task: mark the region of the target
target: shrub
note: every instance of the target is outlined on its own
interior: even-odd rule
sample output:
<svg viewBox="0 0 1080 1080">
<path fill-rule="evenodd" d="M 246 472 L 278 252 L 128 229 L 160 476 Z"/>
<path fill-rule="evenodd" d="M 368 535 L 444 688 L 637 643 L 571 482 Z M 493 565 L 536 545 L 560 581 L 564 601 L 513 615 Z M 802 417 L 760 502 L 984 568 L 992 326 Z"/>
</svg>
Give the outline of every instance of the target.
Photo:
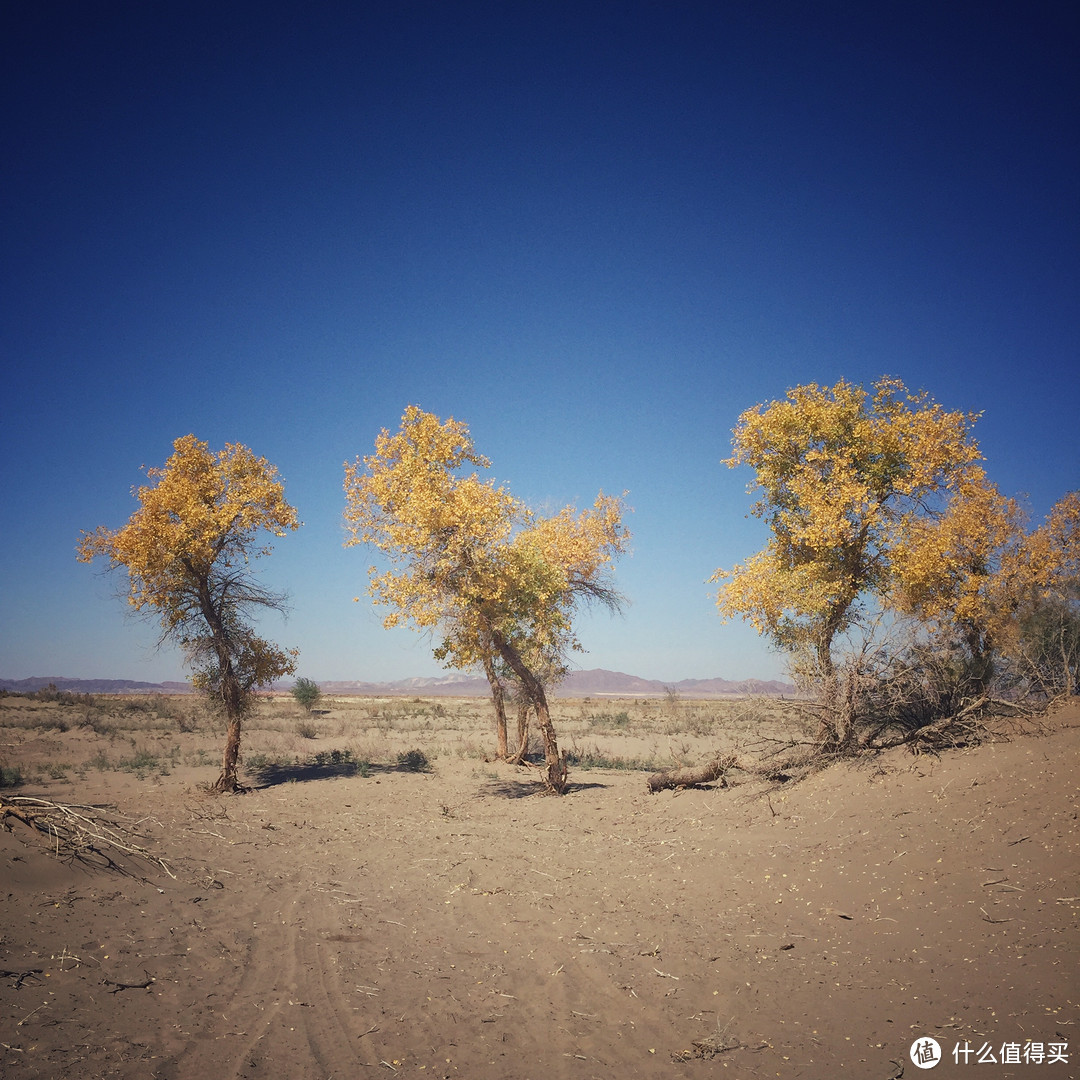
<svg viewBox="0 0 1080 1080">
<path fill-rule="evenodd" d="M 112 763 L 104 751 L 99 750 L 97 754 L 86 762 L 86 765 L 96 768 L 99 771 L 105 771 L 113 768 Z"/>
<path fill-rule="evenodd" d="M 352 764 L 353 760 L 353 755 L 351 750 L 347 749 L 332 749 L 334 750 L 318 752 L 314 756 L 314 763 L 317 765 L 335 765 Z"/>
<path fill-rule="evenodd" d="M 1027 616 L 1021 625 L 1019 665 L 1021 672 L 1035 691 L 1053 697 L 1063 694 L 1068 695 L 1080 691 L 1080 615 L 1075 600 L 1071 604 L 1059 597 L 1041 601 Z"/>
<path fill-rule="evenodd" d="M 7 787 L 14 787 L 20 785 L 23 781 L 21 770 L 16 766 L 6 766 L 0 765 L 0 788 Z"/>
<path fill-rule="evenodd" d="M 291 691 L 293 697 L 309 714 L 314 707 L 321 699 L 322 695 L 319 686 L 312 680 L 300 676 Z"/>
<path fill-rule="evenodd" d="M 187 713 L 181 712 L 177 717 L 178 730 L 182 733 L 192 733 L 198 730 L 199 722 L 198 716 L 193 713 Z"/>
<path fill-rule="evenodd" d="M 590 727 L 600 729 L 626 730 L 630 725 L 630 717 L 628 712 L 622 711 L 613 714 L 608 712 L 589 715 L 588 720 Z"/>
<path fill-rule="evenodd" d="M 650 759 L 620 757 L 607 754 L 595 746 L 580 747 L 575 744 L 573 748 L 565 753 L 567 764 L 583 770 L 598 769 L 630 771 L 658 769 L 656 762 Z"/>
<path fill-rule="evenodd" d="M 104 736 L 110 736 L 116 733 L 116 725 L 112 722 L 96 712 L 88 712 L 83 715 L 79 722 L 80 726 L 93 730 L 96 734 Z"/>
<path fill-rule="evenodd" d="M 417 772 L 425 772 L 430 770 L 430 764 L 425 754 L 420 749 L 416 749 L 399 753 L 397 757 L 398 767 L 404 771 Z"/>
<path fill-rule="evenodd" d="M 133 772 L 142 777 L 149 771 L 155 771 L 163 767 L 159 756 L 147 748 L 138 748 L 131 758 L 120 759 L 115 766 L 118 770 Z"/>
<path fill-rule="evenodd" d="M 78 704 L 93 706 L 95 702 L 91 694 L 59 690 L 53 682 L 35 691 L 15 696 L 24 696 L 28 699 L 65 705 L 74 705 Z"/>
</svg>

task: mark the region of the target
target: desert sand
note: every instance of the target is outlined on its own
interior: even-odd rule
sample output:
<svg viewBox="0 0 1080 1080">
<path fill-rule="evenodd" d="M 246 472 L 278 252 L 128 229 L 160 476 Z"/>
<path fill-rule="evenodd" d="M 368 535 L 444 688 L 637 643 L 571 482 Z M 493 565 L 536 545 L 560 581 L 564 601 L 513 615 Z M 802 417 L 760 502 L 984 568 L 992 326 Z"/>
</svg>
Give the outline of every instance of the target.
<svg viewBox="0 0 1080 1080">
<path fill-rule="evenodd" d="M 9 697 L 0 702 L 0 756 L 23 775 L 0 795 L 116 809 L 105 811 L 152 859 L 112 852 L 115 864 L 68 858 L 19 821 L 0 831 L 0 1076 L 15 1078 L 336 1078 L 393 1076 L 524 1080 L 713 1077 L 895 1078 L 922 1075 L 908 1054 L 915 1040 L 934 1037 L 944 1060 L 930 1075 L 1062 1078 L 1080 1075 L 1078 940 L 1080 707 L 1076 702 L 1011 737 L 934 756 L 897 749 L 785 783 L 732 773 L 730 785 L 649 795 L 641 768 L 573 768 L 567 796 L 545 796 L 534 769 L 482 760 L 494 742 L 482 702 L 455 728 L 446 717 L 456 706 L 420 703 L 398 733 L 389 706 L 357 729 L 345 703 L 327 703 L 307 738 L 296 735 L 288 703 L 275 705 L 278 727 L 251 725 L 245 745 L 252 791 L 232 798 L 208 794 L 221 734 L 176 715 L 133 717 L 126 728 L 85 711 L 64 730 L 47 727 L 48 706 Z M 638 723 L 633 703 L 604 702 L 599 725 L 596 703 L 564 704 L 555 723 L 593 731 L 597 761 L 683 755 L 699 761 L 718 739 L 700 705 L 686 734 Z M 432 767 L 420 773 L 398 767 L 394 746 L 422 748 Z M 753 716 L 745 715 L 736 741 L 753 740 Z"/>
</svg>

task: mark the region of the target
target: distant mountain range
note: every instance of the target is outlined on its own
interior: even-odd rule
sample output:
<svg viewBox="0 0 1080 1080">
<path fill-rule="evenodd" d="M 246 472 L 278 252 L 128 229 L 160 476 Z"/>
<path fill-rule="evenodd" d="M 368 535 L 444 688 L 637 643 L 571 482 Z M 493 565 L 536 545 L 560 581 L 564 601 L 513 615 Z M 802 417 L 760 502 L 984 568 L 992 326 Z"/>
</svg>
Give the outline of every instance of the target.
<svg viewBox="0 0 1080 1080">
<path fill-rule="evenodd" d="M 638 697 L 663 696 L 672 692 L 684 697 L 710 698 L 729 696 L 795 696 L 798 690 L 792 684 L 775 680 L 688 679 L 670 683 L 602 669 L 571 672 L 555 692 L 553 696 L 575 698 L 595 696 Z M 420 677 L 382 683 L 355 681 L 321 681 L 319 685 L 323 692 L 330 695 L 415 696 L 488 696 L 488 682 L 482 677 L 455 673 L 440 677 Z M 33 692 L 52 684 L 59 690 L 77 693 L 106 694 L 190 693 L 190 684 L 182 682 L 149 683 L 128 680 L 80 679 L 57 677 L 33 677 L 20 680 L 0 679 L 0 690 L 21 693 Z M 275 684 L 276 690 L 289 690 L 291 683 Z"/>
<path fill-rule="evenodd" d="M 126 680 L 102 679 L 80 679 L 50 676 L 46 677 L 32 677 L 20 680 L 0 679 L 0 691 L 19 693 L 30 693 L 52 685 L 59 691 L 74 693 L 107 694 L 182 694 L 192 692 L 188 682 L 169 682 L 155 683 Z"/>
</svg>

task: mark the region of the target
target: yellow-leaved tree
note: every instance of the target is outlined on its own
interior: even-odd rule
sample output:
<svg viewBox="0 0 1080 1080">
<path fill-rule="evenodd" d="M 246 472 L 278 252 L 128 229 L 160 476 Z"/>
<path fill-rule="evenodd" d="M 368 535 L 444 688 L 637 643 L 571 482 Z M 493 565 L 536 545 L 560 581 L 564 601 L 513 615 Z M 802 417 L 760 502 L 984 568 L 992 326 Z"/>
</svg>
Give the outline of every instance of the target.
<svg viewBox="0 0 1080 1080">
<path fill-rule="evenodd" d="M 1080 494 L 1072 492 L 1059 501 L 1040 527 L 1029 533 L 1019 503 L 1002 495 L 979 468 L 971 468 L 956 485 L 943 512 L 914 522 L 892 551 L 893 587 L 891 599 L 897 611 L 916 616 L 927 626 L 937 647 L 948 642 L 950 634 L 962 644 L 970 699 L 965 706 L 968 711 L 986 704 L 998 686 L 1008 690 L 1010 708 L 1029 692 L 1048 699 L 1075 689 L 1080 672 Z"/>
<path fill-rule="evenodd" d="M 902 556 L 909 608 L 964 617 L 985 636 L 995 630 L 996 583 L 973 582 L 978 560 L 963 560 L 964 526 L 978 519 L 978 508 L 993 507 L 1001 530 L 993 535 L 996 544 L 1007 544 L 1013 523 L 1011 506 L 990 488 L 979 465 L 981 456 L 971 431 L 976 415 L 942 409 L 924 393 L 910 394 L 899 379 L 885 377 L 874 384 L 873 394 L 843 379 L 830 388 L 809 384 L 789 390 L 785 399 L 746 410 L 737 423 L 729 466 L 750 465 L 755 471 L 759 498 L 752 511 L 770 525 L 772 535 L 765 549 L 731 570 L 718 570 L 712 580 L 721 584 L 716 602 L 723 617 L 744 617 L 783 650 L 809 656 L 824 706 L 823 740 L 831 746 L 845 746 L 854 738 L 852 701 L 839 685 L 833 647 L 839 635 L 858 626 L 863 617 L 893 604 L 898 556 Z M 951 546 L 958 554 L 944 577 L 933 562 L 931 537 L 939 554 Z"/>
<path fill-rule="evenodd" d="M 1037 569 L 1033 562 L 1023 513 L 1015 500 L 1002 495 L 980 467 L 971 466 L 955 481 L 942 512 L 913 518 L 896 538 L 889 553 L 892 573 L 891 601 L 900 612 L 916 615 L 936 635 L 957 634 L 971 660 L 967 673 L 973 694 L 986 695 L 994 678 L 998 655 L 1016 652 L 1020 627 L 1019 613 L 1037 584 Z"/>
<path fill-rule="evenodd" d="M 376 439 L 375 453 L 345 466 L 347 547 L 368 542 L 382 553 L 390 567 L 381 573 L 373 565 L 369 593 L 377 603 L 392 609 L 384 621 L 387 627 L 404 624 L 440 635 L 436 653 L 449 667 L 486 667 L 492 680 L 492 661 L 497 657 L 513 672 L 536 715 L 545 746 L 545 780 L 550 791 L 564 791 L 567 767 L 558 747 L 539 667 L 558 662 L 579 645 L 573 629 L 573 617 L 581 601 L 596 601 L 615 608 L 622 602 L 609 577 L 613 560 L 626 549 L 629 539 L 622 500 L 600 494 L 592 508 L 579 512 L 569 507 L 551 517 L 538 517 L 504 488 L 476 473 L 491 464 L 477 452 L 466 425 L 451 418 L 445 421 L 412 405 L 406 409 L 396 434 L 384 430 Z"/>
<path fill-rule="evenodd" d="M 1043 525 L 1033 533 L 1030 542 L 1031 558 L 1039 587 L 1049 593 L 1075 594 L 1080 584 L 1080 491 L 1074 491 L 1067 494 L 1055 504 Z"/>
<path fill-rule="evenodd" d="M 1022 613 L 1020 653 L 1024 674 L 1031 679 L 1035 688 L 1051 696 L 1080 694 L 1080 490 L 1066 494 L 1053 508 L 1044 524 L 1034 531 L 1029 540 L 1030 563 L 1035 585 L 1032 601 Z"/>
<path fill-rule="evenodd" d="M 259 609 L 284 610 L 285 597 L 262 588 L 253 575 L 250 562 L 272 550 L 265 535 L 280 536 L 299 527 L 296 511 L 288 503 L 275 467 L 243 445 L 229 444 L 216 454 L 192 434 L 177 439 L 164 467 L 145 470 L 151 483 L 134 491 L 139 507 L 125 526 L 115 531 L 104 527 L 82 535 L 77 548 L 79 561 L 88 562 L 99 556 L 108 559 L 111 569 L 122 568 L 128 573 L 127 599 L 134 609 L 159 618 L 162 638 L 180 644 L 195 670 L 194 683 L 219 704 L 227 724 L 227 737 L 217 791 L 237 791 L 241 725 L 253 702 L 253 690 L 295 670 L 297 650 L 283 650 L 257 636 L 249 623 Z"/>
</svg>

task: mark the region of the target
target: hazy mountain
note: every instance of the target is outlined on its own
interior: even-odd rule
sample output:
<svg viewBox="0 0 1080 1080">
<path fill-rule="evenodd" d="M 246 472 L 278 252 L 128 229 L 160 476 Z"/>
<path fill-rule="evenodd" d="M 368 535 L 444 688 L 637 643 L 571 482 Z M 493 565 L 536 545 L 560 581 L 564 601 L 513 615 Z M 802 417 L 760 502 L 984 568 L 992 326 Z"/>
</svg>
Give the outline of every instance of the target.
<svg viewBox="0 0 1080 1080">
<path fill-rule="evenodd" d="M 708 679 L 690 679 L 669 683 L 602 669 L 571 672 L 555 693 L 555 697 L 576 697 L 603 696 L 634 697 L 663 696 L 671 692 L 686 697 L 759 696 L 794 696 L 797 692 L 793 685 L 779 681 Z M 485 677 L 449 672 L 446 676 L 411 678 L 383 683 L 356 681 L 319 681 L 321 690 L 329 695 L 420 696 L 488 696 L 489 688 Z M 0 690 L 19 693 L 32 692 L 52 684 L 58 689 L 70 692 L 98 694 L 138 694 L 155 693 L 178 694 L 190 692 L 190 684 L 179 682 L 150 683 L 127 680 L 80 679 L 52 676 L 18 680 L 0 679 Z M 279 683 L 274 689 L 288 690 L 291 683 Z"/>
<path fill-rule="evenodd" d="M 136 694 L 158 693 L 173 694 L 181 694 L 190 692 L 192 687 L 186 682 L 171 682 L 155 683 L 126 680 L 102 679 L 82 679 L 51 676 L 47 677 L 32 677 L 20 680 L 0 679 L 0 690 L 18 693 L 30 693 L 52 685 L 58 690 L 74 693 L 121 694 L 129 693 Z"/>
<path fill-rule="evenodd" d="M 756 679 L 733 681 L 717 677 L 709 679 L 689 679 L 669 683 L 601 669 L 571 672 L 557 692 L 557 696 L 578 697 L 600 695 L 635 696 L 651 696 L 664 695 L 673 691 L 680 696 L 689 697 L 748 696 L 791 696 L 798 692 L 792 684 L 774 680 L 764 681 Z"/>
</svg>

